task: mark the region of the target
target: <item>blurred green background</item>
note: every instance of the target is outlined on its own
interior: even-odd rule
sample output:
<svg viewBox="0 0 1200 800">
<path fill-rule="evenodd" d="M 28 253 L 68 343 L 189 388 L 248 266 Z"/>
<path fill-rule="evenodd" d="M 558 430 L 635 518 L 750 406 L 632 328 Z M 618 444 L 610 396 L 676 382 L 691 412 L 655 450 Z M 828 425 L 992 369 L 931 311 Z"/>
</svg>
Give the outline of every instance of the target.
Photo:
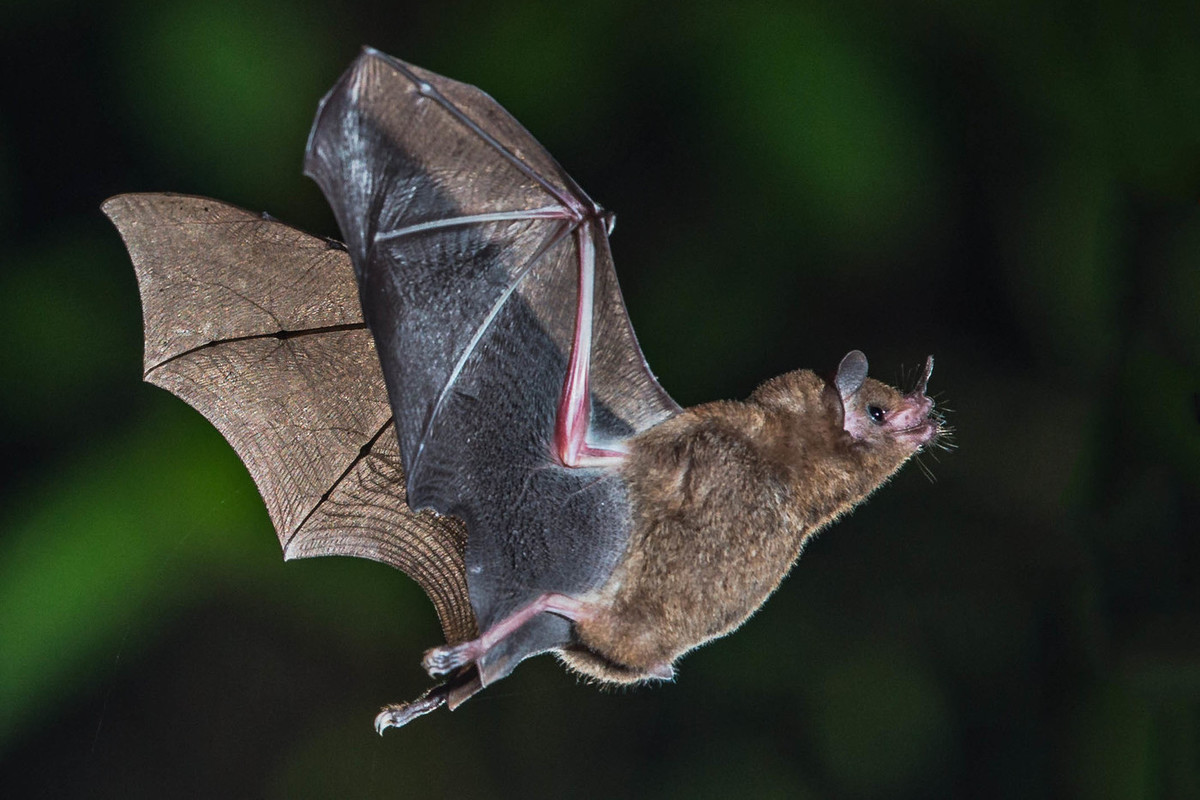
<svg viewBox="0 0 1200 800">
<path fill-rule="evenodd" d="M 786 4 L 347 2 L 280 0 L 79 3 L 24 0 L 3 5 L 0 179 L 3 488 L 0 503 L 0 795 L 7 797 L 582 797 L 1079 798 L 1200 797 L 1200 6 L 1195 3 L 946 2 L 942 0 L 831 0 Z M 953 411 L 959 451 L 928 463 L 936 483 L 911 466 L 871 502 L 813 543 L 781 591 L 739 632 L 684 659 L 675 685 L 607 693 L 577 683 L 548 658 L 536 659 L 453 714 L 440 712 L 380 739 L 370 725 L 379 704 L 412 698 L 427 685 L 417 658 L 440 637 L 431 607 L 407 577 L 378 564 L 333 558 L 284 565 L 254 484 L 219 434 L 178 399 L 140 382 L 141 321 L 132 267 L 98 204 L 114 192 L 168 190 L 216 196 L 328 236 L 338 234 L 316 186 L 299 175 L 304 143 L 315 105 L 364 43 L 487 90 L 529 127 L 597 201 L 619 213 L 613 246 L 628 305 L 649 362 L 680 403 L 747 395 L 760 379 L 797 367 L 832 368 L 847 349 L 863 348 L 881 379 L 910 378 L 927 352 L 938 358 L 932 387 Z"/>
</svg>

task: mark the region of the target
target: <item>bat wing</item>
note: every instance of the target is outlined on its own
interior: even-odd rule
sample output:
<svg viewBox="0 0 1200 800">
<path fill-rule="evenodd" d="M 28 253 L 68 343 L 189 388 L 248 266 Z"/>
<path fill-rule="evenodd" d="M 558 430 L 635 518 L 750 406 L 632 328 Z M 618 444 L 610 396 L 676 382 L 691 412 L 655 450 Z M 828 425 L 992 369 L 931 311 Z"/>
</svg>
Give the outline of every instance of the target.
<svg viewBox="0 0 1200 800">
<path fill-rule="evenodd" d="M 611 217 L 589 199 L 527 131 L 482 91 L 367 49 L 324 98 L 309 138 L 305 171 L 320 184 L 336 215 L 357 273 L 365 318 L 375 338 L 395 418 L 410 504 L 461 518 L 468 524 L 466 563 L 470 599 L 482 631 L 546 591 L 577 595 L 598 587 L 610 575 L 628 539 L 632 521 L 621 477 L 611 470 L 568 468 L 553 456 L 558 408 L 583 312 L 590 312 L 590 396 L 589 442 L 618 451 L 623 440 L 679 412 L 649 371 L 633 334 L 613 270 L 607 238 Z M 570 625 L 564 618 L 543 613 L 478 662 L 484 685 L 501 677 L 526 656 L 570 642 Z"/>
<path fill-rule="evenodd" d="M 460 520 L 409 510 L 391 410 L 372 339 L 364 323 L 348 254 L 337 244 L 211 199 L 167 194 L 138 194 L 113 197 L 102 208 L 119 230 L 135 266 L 143 307 L 145 335 L 144 379 L 176 394 L 213 422 L 242 458 L 261 492 L 287 558 L 348 554 L 393 565 L 417 580 L 434 604 L 449 642 L 471 639 L 477 631 L 464 576 L 465 527 Z"/>
</svg>

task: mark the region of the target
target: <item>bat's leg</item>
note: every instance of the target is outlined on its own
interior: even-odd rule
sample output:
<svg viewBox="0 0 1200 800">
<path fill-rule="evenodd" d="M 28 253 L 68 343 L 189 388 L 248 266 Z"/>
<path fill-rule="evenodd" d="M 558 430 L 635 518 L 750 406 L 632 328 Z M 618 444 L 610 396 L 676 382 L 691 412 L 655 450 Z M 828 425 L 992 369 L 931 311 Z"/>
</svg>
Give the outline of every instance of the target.
<svg viewBox="0 0 1200 800">
<path fill-rule="evenodd" d="M 481 636 L 471 641 L 434 648 L 426 652 L 423 661 L 424 669 L 433 677 L 442 676 L 463 665 L 477 661 L 493 647 L 541 613 L 548 612 L 575 622 L 593 613 L 594 606 L 571 596 L 557 593 L 545 593 L 532 602 L 491 627 Z"/>
<path fill-rule="evenodd" d="M 444 683 L 430 689 L 418 698 L 407 703 L 385 706 L 375 718 L 375 729 L 381 736 L 388 727 L 401 727 L 417 717 L 429 713 L 445 704 L 450 691 L 448 683 Z"/>
<path fill-rule="evenodd" d="M 595 296 L 595 251 L 593 239 L 587 234 L 586 225 L 580 225 L 574 232 L 578 246 L 579 260 L 578 298 L 576 320 L 569 365 L 558 407 L 555 435 L 556 454 L 563 465 L 570 467 L 590 467 L 614 465 L 622 460 L 626 453 L 618 450 L 594 447 L 587 440 L 591 412 L 589 377 Z"/>
<path fill-rule="evenodd" d="M 431 688 L 418 698 L 407 703 L 385 706 L 375 718 L 375 726 L 377 733 L 382 734 L 389 727 L 401 727 L 417 717 L 431 712 L 444 705 L 452 710 L 482 688 L 477 669 L 464 670 L 440 684 Z"/>
</svg>

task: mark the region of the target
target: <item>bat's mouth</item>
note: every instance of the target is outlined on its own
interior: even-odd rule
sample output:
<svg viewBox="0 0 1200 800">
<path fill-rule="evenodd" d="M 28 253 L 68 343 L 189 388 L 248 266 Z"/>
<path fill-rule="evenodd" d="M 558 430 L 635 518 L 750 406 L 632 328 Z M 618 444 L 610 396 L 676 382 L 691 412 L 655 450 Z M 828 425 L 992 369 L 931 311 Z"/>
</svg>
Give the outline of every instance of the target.
<svg viewBox="0 0 1200 800">
<path fill-rule="evenodd" d="M 941 431 L 941 422 L 936 416 L 929 416 L 925 421 L 899 431 L 895 434 L 895 438 L 910 444 L 918 449 L 922 448 L 937 438 Z"/>
</svg>

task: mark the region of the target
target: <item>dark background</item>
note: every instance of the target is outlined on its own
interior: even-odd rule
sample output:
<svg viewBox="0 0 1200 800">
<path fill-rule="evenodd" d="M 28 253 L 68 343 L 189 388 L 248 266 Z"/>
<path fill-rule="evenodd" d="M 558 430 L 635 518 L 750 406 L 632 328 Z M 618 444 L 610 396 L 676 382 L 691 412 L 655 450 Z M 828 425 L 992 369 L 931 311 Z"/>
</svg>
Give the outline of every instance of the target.
<svg viewBox="0 0 1200 800">
<path fill-rule="evenodd" d="M 4 451 L 0 515 L 0 795 L 7 797 L 527 797 L 1200 797 L 1200 12 L 1196 3 L 863 1 L 718 6 L 624 3 L 323 2 L 303 0 L 72 3 L 10 2 L 3 8 L 0 120 L 0 410 Z M 284 564 L 253 482 L 218 433 L 179 400 L 140 382 L 140 314 L 132 268 L 98 204 L 114 192 L 168 190 L 216 196 L 328 236 L 338 234 L 317 187 L 299 174 L 315 104 L 364 43 L 487 90 L 529 127 L 597 201 L 619 213 L 613 247 L 631 315 L 649 361 L 680 403 L 747 395 L 761 379 L 797 367 L 828 369 L 851 347 L 866 351 L 878 377 L 895 382 L 934 352 L 933 390 L 952 411 L 958 452 L 927 461 L 936 482 L 911 465 L 867 505 L 814 542 L 779 593 L 739 632 L 684 659 L 675 685 L 609 692 L 578 684 L 549 658 L 536 659 L 453 714 L 440 712 L 380 739 L 370 726 L 378 705 L 412 698 L 427 685 L 417 658 L 440 638 L 432 609 L 411 580 L 379 564 L 337 558 Z"/>
</svg>

